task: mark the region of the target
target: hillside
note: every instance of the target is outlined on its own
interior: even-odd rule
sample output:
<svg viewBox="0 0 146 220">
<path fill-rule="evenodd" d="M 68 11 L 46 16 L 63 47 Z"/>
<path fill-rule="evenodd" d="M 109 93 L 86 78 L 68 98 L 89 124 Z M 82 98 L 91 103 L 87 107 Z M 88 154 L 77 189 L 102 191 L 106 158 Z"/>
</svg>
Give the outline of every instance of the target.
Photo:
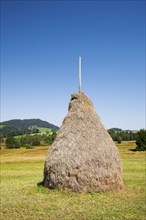
<svg viewBox="0 0 146 220">
<path fill-rule="evenodd" d="M 0 134 L 4 136 L 11 135 L 16 135 L 27 134 L 37 131 L 35 132 L 39 132 L 39 129 L 37 128 L 45 128 L 53 130 L 58 130 L 59 128 L 59 127 L 46 121 L 45 121 L 38 119 L 26 119 L 22 120 L 18 119 L 12 119 L 14 120 L 5 121 L 0 123 Z"/>
</svg>

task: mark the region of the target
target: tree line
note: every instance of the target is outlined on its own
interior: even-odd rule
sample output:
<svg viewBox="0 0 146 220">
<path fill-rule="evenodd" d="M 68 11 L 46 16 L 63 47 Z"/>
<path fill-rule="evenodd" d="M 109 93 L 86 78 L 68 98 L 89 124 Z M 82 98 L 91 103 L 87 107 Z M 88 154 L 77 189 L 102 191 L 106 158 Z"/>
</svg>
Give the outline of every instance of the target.
<svg viewBox="0 0 146 220">
<path fill-rule="evenodd" d="M 114 129 L 109 129 L 108 131 L 113 140 L 118 142 L 119 144 L 123 141 L 131 141 L 135 140 L 136 142 L 136 146 L 135 151 L 145 151 L 146 149 L 146 131 L 145 129 L 141 129 L 137 132 L 127 131 L 122 131 L 120 128 L 118 131 Z"/>
<path fill-rule="evenodd" d="M 137 132 L 128 131 L 124 131 L 120 129 L 116 130 L 117 129 L 109 129 L 108 131 L 113 140 L 114 141 L 118 141 L 116 142 L 121 143 L 123 141 L 132 141 L 137 139 Z"/>
<path fill-rule="evenodd" d="M 34 146 L 47 146 L 52 144 L 55 139 L 57 135 L 57 132 L 55 131 L 50 131 L 52 132 L 47 132 L 43 134 L 28 134 L 15 137 L 16 136 L 9 135 L 5 138 L 1 138 L 1 143 L 5 145 L 7 149 L 8 148 L 10 149 L 13 148 L 18 148 L 22 147 L 31 148 Z M 146 131 L 145 129 L 141 129 L 141 130 L 135 133 L 127 131 L 117 131 L 110 129 L 112 130 L 108 130 L 109 133 L 114 141 L 116 141 L 120 144 L 123 141 L 130 141 L 135 140 L 137 145 L 135 150 L 142 151 L 146 150 Z"/>
<path fill-rule="evenodd" d="M 13 148 L 18 148 L 22 147 L 31 148 L 34 146 L 44 146 L 51 145 L 55 139 L 57 134 L 57 132 L 55 131 L 51 131 L 53 132 L 49 132 L 45 134 L 38 134 L 32 135 L 28 134 L 16 137 L 12 136 L 9 135 L 5 140 L 3 138 L 3 140 L 5 143 L 6 148 L 12 149 Z"/>
</svg>

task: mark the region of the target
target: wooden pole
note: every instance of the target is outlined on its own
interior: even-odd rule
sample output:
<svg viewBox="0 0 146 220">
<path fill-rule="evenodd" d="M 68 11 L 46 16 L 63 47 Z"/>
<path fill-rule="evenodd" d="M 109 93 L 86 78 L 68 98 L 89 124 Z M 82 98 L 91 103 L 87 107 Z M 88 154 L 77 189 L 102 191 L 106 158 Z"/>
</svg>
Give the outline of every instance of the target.
<svg viewBox="0 0 146 220">
<path fill-rule="evenodd" d="M 78 72 L 78 76 L 79 88 L 79 92 L 81 92 L 81 57 L 79 55 L 79 59 Z"/>
</svg>

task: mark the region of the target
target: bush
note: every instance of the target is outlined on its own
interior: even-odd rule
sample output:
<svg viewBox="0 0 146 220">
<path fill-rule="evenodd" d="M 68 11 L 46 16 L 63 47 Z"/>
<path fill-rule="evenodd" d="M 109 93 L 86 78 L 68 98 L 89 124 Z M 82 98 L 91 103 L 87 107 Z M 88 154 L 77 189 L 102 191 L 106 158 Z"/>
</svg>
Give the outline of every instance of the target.
<svg viewBox="0 0 146 220">
<path fill-rule="evenodd" d="M 32 149 L 33 148 L 32 145 L 28 144 L 23 145 L 27 148 L 25 149 Z"/>
<path fill-rule="evenodd" d="M 6 147 L 10 149 L 15 148 L 20 148 L 20 145 L 18 140 L 12 136 L 8 136 L 6 139 Z"/>
<path fill-rule="evenodd" d="M 122 137 L 120 136 L 118 136 L 117 139 L 118 144 L 121 144 L 122 140 Z"/>
<path fill-rule="evenodd" d="M 145 129 L 141 129 L 137 134 L 136 145 L 137 145 L 136 150 L 141 151 L 145 151 L 146 149 L 146 130 Z"/>
<path fill-rule="evenodd" d="M 40 136 L 36 135 L 34 136 L 32 136 L 32 145 L 35 146 L 40 146 L 40 138 L 41 140 Z"/>
</svg>

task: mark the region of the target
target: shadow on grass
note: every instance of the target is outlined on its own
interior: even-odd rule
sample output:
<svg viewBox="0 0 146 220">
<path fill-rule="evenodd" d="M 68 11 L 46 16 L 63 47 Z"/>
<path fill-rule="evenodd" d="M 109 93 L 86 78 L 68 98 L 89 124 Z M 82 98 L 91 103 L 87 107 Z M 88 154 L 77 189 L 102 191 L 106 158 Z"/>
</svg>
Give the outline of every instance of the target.
<svg viewBox="0 0 146 220">
<path fill-rule="evenodd" d="M 37 187 L 40 187 L 44 186 L 45 188 L 44 183 L 44 181 L 39 182 L 37 183 Z"/>
<path fill-rule="evenodd" d="M 140 150 L 134 149 L 127 149 L 130 151 L 135 152 L 139 151 Z"/>
<path fill-rule="evenodd" d="M 138 149 L 136 148 L 134 149 L 128 149 L 129 151 L 138 152 L 142 152 L 146 151 L 146 150 L 142 149 Z"/>
</svg>

